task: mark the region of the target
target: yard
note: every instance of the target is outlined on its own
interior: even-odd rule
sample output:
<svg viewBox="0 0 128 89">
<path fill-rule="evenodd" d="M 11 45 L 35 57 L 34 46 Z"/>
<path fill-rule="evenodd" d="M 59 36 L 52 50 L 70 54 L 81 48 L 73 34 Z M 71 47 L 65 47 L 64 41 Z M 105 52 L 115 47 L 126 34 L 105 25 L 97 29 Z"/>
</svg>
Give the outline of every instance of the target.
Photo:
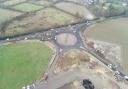
<svg viewBox="0 0 128 89">
<path fill-rule="evenodd" d="M 0 89 L 20 89 L 24 86 L 31 84 L 37 80 L 41 79 L 41 78 L 46 70 L 50 61 L 50 60 L 52 56 L 52 52 L 50 48 L 43 43 L 39 41 L 24 41 L 20 42 L 12 43 L 11 44 L 3 46 L 0 46 Z"/>
</svg>

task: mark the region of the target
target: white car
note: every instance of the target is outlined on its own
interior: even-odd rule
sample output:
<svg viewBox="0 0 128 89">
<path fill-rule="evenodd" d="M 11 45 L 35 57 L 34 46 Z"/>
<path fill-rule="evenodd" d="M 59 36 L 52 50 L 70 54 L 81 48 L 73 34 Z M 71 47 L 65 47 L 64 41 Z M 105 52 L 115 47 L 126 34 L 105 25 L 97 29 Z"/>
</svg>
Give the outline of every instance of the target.
<svg viewBox="0 0 128 89">
<path fill-rule="evenodd" d="M 54 29 L 51 29 L 52 32 Z"/>
<path fill-rule="evenodd" d="M 62 49 L 58 50 L 61 52 L 64 50 Z"/>
<path fill-rule="evenodd" d="M 128 79 L 128 76 L 124 76 L 125 79 Z"/>
<path fill-rule="evenodd" d="M 35 88 L 35 84 L 32 84 L 33 88 Z"/>
<path fill-rule="evenodd" d="M 76 30 L 72 31 L 75 33 L 76 33 Z"/>
<path fill-rule="evenodd" d="M 8 38 L 5 40 L 9 41 L 11 39 Z"/>
<path fill-rule="evenodd" d="M 111 68 L 112 68 L 112 64 L 109 64 L 108 67 Z"/>
<path fill-rule="evenodd" d="M 116 74 L 120 74 L 120 72 L 119 71 L 115 71 Z"/>
<path fill-rule="evenodd" d="M 28 84 L 27 89 L 30 89 L 30 86 Z"/>
<path fill-rule="evenodd" d="M 22 89 L 25 89 L 25 87 L 22 87 Z"/>
<path fill-rule="evenodd" d="M 25 37 L 24 40 L 27 40 L 29 38 Z"/>
<path fill-rule="evenodd" d="M 56 36 L 54 39 L 57 40 Z"/>
</svg>

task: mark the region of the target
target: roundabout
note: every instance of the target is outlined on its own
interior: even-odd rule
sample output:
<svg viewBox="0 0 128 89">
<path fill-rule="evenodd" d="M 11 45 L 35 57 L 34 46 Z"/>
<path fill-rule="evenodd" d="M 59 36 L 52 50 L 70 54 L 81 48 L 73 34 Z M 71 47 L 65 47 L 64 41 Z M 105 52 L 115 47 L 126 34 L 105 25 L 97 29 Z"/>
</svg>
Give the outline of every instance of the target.
<svg viewBox="0 0 128 89">
<path fill-rule="evenodd" d="M 56 37 L 56 40 L 59 45 L 66 46 L 74 46 L 77 42 L 77 38 L 74 34 L 70 33 L 60 33 L 62 34 L 58 34 Z"/>
</svg>

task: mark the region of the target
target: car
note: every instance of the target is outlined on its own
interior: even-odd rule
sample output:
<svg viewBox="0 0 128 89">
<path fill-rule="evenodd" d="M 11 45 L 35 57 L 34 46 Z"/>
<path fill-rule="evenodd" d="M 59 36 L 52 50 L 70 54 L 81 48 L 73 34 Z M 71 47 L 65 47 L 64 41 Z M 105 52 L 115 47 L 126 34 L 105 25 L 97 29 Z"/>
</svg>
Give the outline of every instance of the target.
<svg viewBox="0 0 128 89">
<path fill-rule="evenodd" d="M 91 81 L 87 79 L 84 79 L 83 82 L 83 84 L 82 84 L 85 89 L 95 89 L 95 88 Z"/>
<path fill-rule="evenodd" d="M 54 39 L 57 40 L 56 35 Z"/>
<path fill-rule="evenodd" d="M 30 86 L 28 84 L 27 89 L 30 89 Z"/>
<path fill-rule="evenodd" d="M 25 89 L 25 87 L 22 87 L 22 89 Z"/>
<path fill-rule="evenodd" d="M 8 38 L 5 40 L 9 41 L 11 39 Z"/>
<path fill-rule="evenodd" d="M 29 38 L 25 37 L 24 40 L 27 40 Z"/>
<path fill-rule="evenodd" d="M 33 85 L 30 85 L 30 89 L 35 89 L 36 85 L 35 87 L 35 84 L 31 84 Z"/>
<path fill-rule="evenodd" d="M 62 49 L 58 50 L 61 52 L 64 50 Z"/>
<path fill-rule="evenodd" d="M 126 78 L 124 79 L 128 80 L 128 76 L 127 75 L 123 77 Z"/>
<path fill-rule="evenodd" d="M 54 29 L 51 29 L 52 32 Z"/>
<path fill-rule="evenodd" d="M 115 74 L 120 74 L 120 72 L 119 71 L 115 71 Z"/>
<path fill-rule="evenodd" d="M 76 33 L 76 30 L 72 31 L 75 33 Z"/>
<path fill-rule="evenodd" d="M 111 68 L 112 68 L 112 64 L 108 64 L 108 67 Z"/>
<path fill-rule="evenodd" d="M 33 88 L 35 88 L 35 84 L 32 84 Z"/>
</svg>

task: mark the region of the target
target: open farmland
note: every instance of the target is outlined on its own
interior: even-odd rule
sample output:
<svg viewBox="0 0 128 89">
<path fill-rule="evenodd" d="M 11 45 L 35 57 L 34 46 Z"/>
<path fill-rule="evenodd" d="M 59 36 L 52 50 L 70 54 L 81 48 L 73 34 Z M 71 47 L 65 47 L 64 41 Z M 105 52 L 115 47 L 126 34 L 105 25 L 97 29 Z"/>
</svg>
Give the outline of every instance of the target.
<svg viewBox="0 0 128 89">
<path fill-rule="evenodd" d="M 41 9 L 43 7 L 41 6 L 40 6 L 28 3 L 21 3 L 23 4 L 19 4 L 12 7 L 13 9 L 25 12 L 29 12 Z"/>
<path fill-rule="evenodd" d="M 41 79 L 41 78 L 46 70 L 50 61 L 50 60 L 52 56 L 52 52 L 50 48 L 45 45 L 45 44 L 40 41 L 20 41 L 22 42 L 12 43 L 7 45 L 1 46 L 0 47 L 0 81 L 0 89 L 20 89 L 28 84 L 32 84 L 33 83 L 37 80 Z"/>
<path fill-rule="evenodd" d="M 21 13 L 8 10 L 4 9 L 1 9 L 0 7 L 0 23 L 1 23 L 12 18 L 21 14 Z"/>
<path fill-rule="evenodd" d="M 1 4 L 4 6 L 9 6 L 17 4 L 25 1 L 26 0 L 8 0 L 4 2 Z"/>
<path fill-rule="evenodd" d="M 35 3 L 39 5 L 46 6 L 51 4 L 51 2 L 47 0 L 41 0 L 35 1 L 37 0 L 33 1 L 35 0 L 31 1 L 28 1 L 34 3 Z"/>
<path fill-rule="evenodd" d="M 0 0 L 0 2 L 4 1 L 6 0 Z"/>
<path fill-rule="evenodd" d="M 74 3 L 64 2 L 59 2 L 61 3 L 57 3 L 55 6 L 58 8 L 63 10 L 76 16 L 79 17 L 87 19 L 93 19 L 94 17 L 90 11 L 84 6 L 79 5 Z"/>
<path fill-rule="evenodd" d="M 4 36 L 11 36 L 19 34 L 29 33 L 34 32 L 41 31 L 52 28 L 57 27 L 68 24 L 76 22 L 80 20 L 80 19 L 77 18 L 63 12 L 55 9 L 53 8 L 46 8 L 46 9 L 39 11 L 33 15 L 31 16 L 26 17 L 20 20 L 15 20 L 6 27 L 5 30 Z"/>
<path fill-rule="evenodd" d="M 128 18 L 121 18 L 119 19 L 115 19 L 109 20 L 99 23 L 98 23 L 94 26 L 85 31 L 85 35 L 90 38 L 92 38 L 98 40 L 104 41 L 116 44 L 120 46 L 121 46 L 122 50 L 121 55 L 122 53 L 122 61 L 121 65 L 122 64 L 125 71 L 128 71 L 128 59 L 127 61 L 128 55 L 127 56 L 128 50 L 128 24 L 127 26 L 128 22 Z"/>
</svg>

